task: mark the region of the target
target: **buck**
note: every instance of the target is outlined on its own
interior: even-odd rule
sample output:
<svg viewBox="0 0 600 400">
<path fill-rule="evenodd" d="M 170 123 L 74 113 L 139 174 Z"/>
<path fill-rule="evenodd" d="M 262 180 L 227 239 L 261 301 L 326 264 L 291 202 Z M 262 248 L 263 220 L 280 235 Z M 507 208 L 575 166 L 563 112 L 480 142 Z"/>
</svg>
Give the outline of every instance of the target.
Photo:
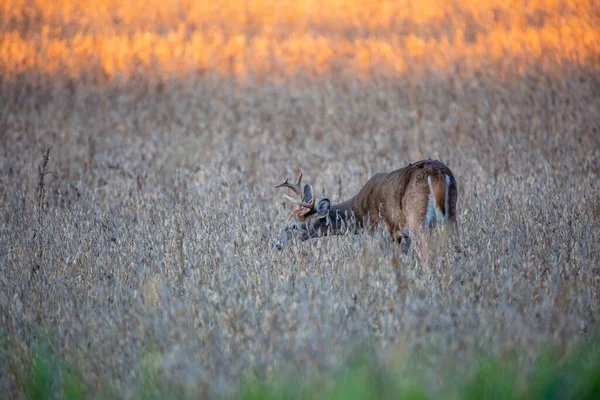
<svg viewBox="0 0 600 400">
<path fill-rule="evenodd" d="M 395 242 L 407 241 L 414 233 L 422 261 L 427 263 L 427 250 L 426 237 L 431 228 L 443 226 L 449 228 L 449 233 L 457 239 L 456 219 L 457 183 L 451 170 L 442 162 L 435 160 L 422 160 L 389 173 L 379 173 L 370 178 L 355 196 L 338 204 L 332 204 L 328 197 L 316 202 L 312 185 L 301 186 L 302 174 L 301 172 L 295 184 L 289 183 L 288 179 L 274 188 L 290 188 L 297 198 L 284 195 L 296 205 L 281 238 L 275 244 L 279 250 L 291 239 L 298 238 L 303 241 L 316 237 L 349 233 L 357 233 L 361 228 L 371 229 L 383 223 Z"/>
</svg>

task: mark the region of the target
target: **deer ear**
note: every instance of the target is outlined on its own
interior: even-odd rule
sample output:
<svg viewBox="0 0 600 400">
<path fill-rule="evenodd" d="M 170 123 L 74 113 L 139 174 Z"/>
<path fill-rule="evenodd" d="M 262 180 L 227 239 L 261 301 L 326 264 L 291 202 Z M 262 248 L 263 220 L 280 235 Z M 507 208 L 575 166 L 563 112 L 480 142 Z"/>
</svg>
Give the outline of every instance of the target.
<svg viewBox="0 0 600 400">
<path fill-rule="evenodd" d="M 326 198 L 320 200 L 316 207 L 316 212 L 320 214 L 324 214 L 329 212 L 330 208 L 330 200 Z"/>
<path fill-rule="evenodd" d="M 312 186 L 307 184 L 308 185 L 305 185 L 303 192 L 303 197 L 302 201 L 306 203 L 309 203 L 313 197 L 313 191 Z"/>
</svg>

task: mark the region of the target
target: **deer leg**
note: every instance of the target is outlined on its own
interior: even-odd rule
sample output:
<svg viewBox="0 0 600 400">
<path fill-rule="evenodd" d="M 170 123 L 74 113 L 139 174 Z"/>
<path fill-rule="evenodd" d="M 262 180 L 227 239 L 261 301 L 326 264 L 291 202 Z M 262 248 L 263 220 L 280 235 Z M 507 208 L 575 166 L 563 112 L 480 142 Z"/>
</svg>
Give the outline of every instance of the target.
<svg viewBox="0 0 600 400">
<path fill-rule="evenodd" d="M 420 226 L 416 231 L 416 242 L 421 260 L 422 264 L 424 265 L 428 264 L 428 251 L 427 240 L 428 228 L 424 226 Z"/>
<path fill-rule="evenodd" d="M 399 241 L 401 251 L 403 254 L 407 254 L 410 248 L 411 242 L 411 240 L 409 234 L 407 230 L 402 230 L 401 232 L 400 230 Z"/>
<path fill-rule="evenodd" d="M 410 248 L 411 241 L 409 235 L 408 229 L 405 227 L 404 229 L 400 229 L 400 226 L 394 227 L 390 224 L 386 222 L 387 227 L 393 242 L 398 243 L 399 247 L 402 254 L 407 254 Z"/>
<path fill-rule="evenodd" d="M 449 223 L 447 228 L 451 237 L 451 242 L 456 252 L 461 252 L 460 239 L 459 231 L 458 230 L 457 223 L 456 219 L 451 219 L 450 218 Z"/>
<path fill-rule="evenodd" d="M 397 239 L 397 230 L 393 223 L 385 219 L 384 221 L 386 228 L 390 235 L 392 239 L 392 241 L 396 241 Z"/>
<path fill-rule="evenodd" d="M 397 231 L 394 227 L 392 223 L 387 220 L 384 220 L 385 225 L 388 232 L 391 238 L 391 240 L 387 239 L 385 240 L 386 244 L 386 252 L 390 250 L 390 242 L 396 242 L 398 239 Z"/>
</svg>

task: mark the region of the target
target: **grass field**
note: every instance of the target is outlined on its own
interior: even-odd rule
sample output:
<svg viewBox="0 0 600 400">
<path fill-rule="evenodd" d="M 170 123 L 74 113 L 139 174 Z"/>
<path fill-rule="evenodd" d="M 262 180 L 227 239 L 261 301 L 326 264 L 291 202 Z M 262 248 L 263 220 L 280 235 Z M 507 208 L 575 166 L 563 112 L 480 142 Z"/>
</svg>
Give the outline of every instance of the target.
<svg viewBox="0 0 600 400">
<path fill-rule="evenodd" d="M 212 8 L 197 2 L 120 2 L 105 0 L 92 7 L 82 1 L 5 1 L 0 4 L 0 392 L 6 398 L 83 397 L 145 398 L 149 396 L 261 398 L 367 397 L 454 398 L 584 398 L 597 390 L 600 265 L 600 7 L 593 1 L 473 1 L 351 2 L 223 2 Z M 459 188 L 458 210 L 462 252 L 443 247 L 430 256 L 430 265 L 423 267 L 416 256 L 385 250 L 385 233 L 309 241 L 278 252 L 271 244 L 291 211 L 274 185 L 302 171 L 317 195 L 340 201 L 354 194 L 370 176 L 427 157 L 443 160 L 455 173 Z"/>
</svg>

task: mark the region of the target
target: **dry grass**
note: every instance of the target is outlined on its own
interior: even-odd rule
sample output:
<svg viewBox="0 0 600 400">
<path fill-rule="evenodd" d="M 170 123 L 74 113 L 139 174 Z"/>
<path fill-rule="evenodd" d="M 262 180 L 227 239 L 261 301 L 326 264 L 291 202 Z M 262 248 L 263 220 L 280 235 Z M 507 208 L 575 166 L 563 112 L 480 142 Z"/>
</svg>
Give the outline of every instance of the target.
<svg viewBox="0 0 600 400">
<path fill-rule="evenodd" d="M 3 71 L 0 88 L 0 332 L 10 340 L 12 359 L 0 355 L 0 392 L 18 394 L 14 365 L 25 359 L 37 337 L 49 337 L 58 354 L 80 369 L 93 388 L 114 385 L 127 397 L 140 370 L 151 363 L 167 383 L 205 394 L 233 391 L 244 374 L 268 377 L 289 367 L 303 376 L 329 370 L 342 362 L 355 344 L 369 342 L 378 354 L 403 358 L 418 353 L 434 362 L 445 359 L 464 360 L 484 349 L 498 354 L 522 348 L 521 359 L 532 360 L 540 346 L 551 343 L 565 350 L 598 327 L 600 272 L 600 125 L 600 84 L 597 55 L 574 61 L 564 57 L 549 70 L 554 55 L 489 60 L 482 68 L 468 53 L 455 55 L 456 70 L 432 66 L 414 76 L 377 75 L 365 80 L 328 73 L 241 81 L 224 76 L 218 66 L 200 73 L 145 69 L 117 79 L 87 79 L 99 72 L 76 61 L 61 74 L 47 66 L 43 51 L 25 70 Z M 273 184 L 302 170 L 319 195 L 341 200 L 353 194 L 374 172 L 390 170 L 427 156 L 440 159 L 452 168 L 459 182 L 459 222 L 465 253 L 458 254 L 443 248 L 426 268 L 411 256 L 392 257 L 381 250 L 381 235 L 334 238 L 303 243 L 281 253 L 270 248 L 269 236 L 279 231 L 288 211 Z M 25 41 L 35 37 L 17 18 L 15 32 Z M 17 65 L 13 53 L 2 53 L 3 67 Z M 42 22 L 58 18 L 50 8 L 43 8 Z M 79 29 L 94 36 L 93 21 Z M 5 20 L 4 47 L 19 42 L 7 37 Z M 58 33 L 59 40 L 71 40 L 67 30 Z M 349 73 L 352 63 L 343 59 L 339 63 Z M 422 26 L 436 27 L 439 22 L 423 21 Z M 421 66 L 433 59 L 424 52 Z M 76 51 L 69 47 L 57 59 Z M 49 147 L 49 162 L 42 166 Z"/>
</svg>

